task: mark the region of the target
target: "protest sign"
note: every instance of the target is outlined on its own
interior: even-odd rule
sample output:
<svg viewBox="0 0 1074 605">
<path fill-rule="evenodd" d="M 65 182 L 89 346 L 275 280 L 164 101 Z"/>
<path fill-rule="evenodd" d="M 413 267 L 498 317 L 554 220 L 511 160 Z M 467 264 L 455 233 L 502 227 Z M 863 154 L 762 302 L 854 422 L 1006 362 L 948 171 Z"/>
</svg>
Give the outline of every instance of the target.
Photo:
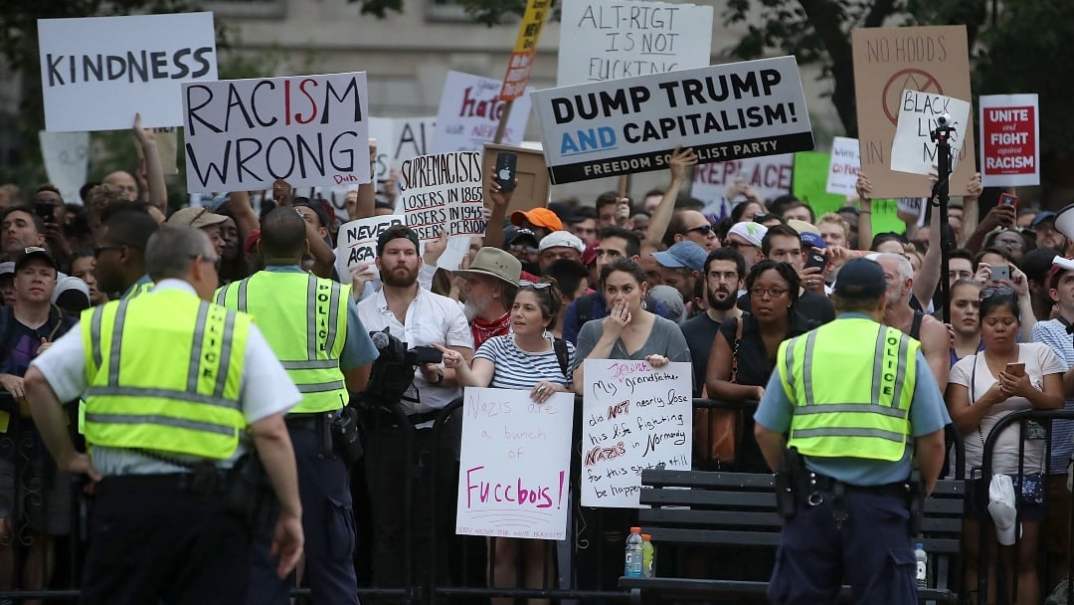
<svg viewBox="0 0 1074 605">
<path fill-rule="evenodd" d="M 966 28 L 961 26 L 853 29 L 852 34 L 854 76 L 859 134 L 861 168 L 871 181 L 874 195 L 878 197 L 927 196 L 932 189 L 927 175 L 914 176 L 892 170 L 890 156 L 904 89 L 942 95 L 959 99 L 972 99 L 971 95 Z M 951 195 L 964 195 L 974 172 L 974 161 L 965 162 L 965 158 L 974 158 L 974 141 L 972 124 L 964 123 L 959 131 L 965 142 L 957 160 L 959 167 L 951 178 Z"/>
<path fill-rule="evenodd" d="M 583 506 L 610 508 L 638 508 L 641 471 L 662 464 L 669 470 L 687 470 L 691 468 L 692 415 L 691 364 L 676 362 L 656 370 L 645 360 L 586 359 L 584 363 L 584 374 L 581 489 Z"/>
<path fill-rule="evenodd" d="M 158 153 L 162 167 L 163 174 L 166 176 L 174 176 L 179 174 L 177 159 L 178 157 L 178 137 L 176 128 L 162 128 L 155 131 L 154 136 Z"/>
<path fill-rule="evenodd" d="M 943 117 L 952 129 L 949 135 L 952 172 L 956 171 L 971 108 L 969 102 L 940 95 L 908 90 L 904 90 L 902 97 L 896 131 L 892 146 L 890 168 L 894 171 L 925 175 L 937 168 L 938 158 L 937 144 L 932 140 L 931 133 L 940 126 L 939 119 Z"/>
<path fill-rule="evenodd" d="M 699 165 L 695 168 L 691 196 L 708 204 L 717 203 L 721 206 L 728 206 L 737 200 L 725 200 L 725 193 L 728 187 L 738 182 L 743 182 L 751 187 L 762 200 L 770 200 L 789 193 L 792 185 L 793 153 L 776 155 Z"/>
<path fill-rule="evenodd" d="M 275 180 L 283 179 L 295 187 L 335 184 L 358 184 L 370 181 L 366 73 L 356 72 L 340 74 L 235 80 L 206 83 L 184 84 L 182 93 L 188 192 L 223 192 L 270 188 Z"/>
<path fill-rule="evenodd" d="M 678 146 L 694 148 L 701 164 L 813 149 L 812 131 L 795 57 L 783 57 L 727 64 L 670 73 L 538 91 L 533 94 L 542 129 L 544 152 L 553 184 L 665 169 L 671 152 Z"/>
<path fill-rule="evenodd" d="M 339 229 L 337 237 L 336 258 L 336 265 L 337 273 L 343 281 L 347 281 L 352 267 L 366 263 L 373 263 L 376 257 L 376 245 L 378 237 L 391 226 L 405 224 L 404 217 L 399 215 L 384 215 L 355 220 L 342 225 Z"/>
<path fill-rule="evenodd" d="M 484 235 L 486 225 L 483 210 L 481 152 L 455 152 L 420 156 L 403 162 L 400 169 L 400 206 L 406 218 L 406 225 L 416 232 L 421 242 L 427 242 L 438 238 L 442 230 L 446 228 L 450 236 L 467 235 Z"/>
<path fill-rule="evenodd" d="M 1014 95 L 983 95 L 979 98 L 980 122 L 982 126 L 981 161 L 982 186 L 987 187 L 1035 186 L 1040 184 L 1039 115 L 1038 97 L 1035 93 Z"/>
<path fill-rule="evenodd" d="M 829 154 L 818 152 L 800 152 L 794 154 L 793 195 L 804 202 L 808 203 L 818 217 L 829 212 L 835 212 L 840 208 L 849 205 L 847 196 L 826 192 L 826 185 L 831 159 Z M 873 199 L 871 204 L 872 232 L 877 233 L 890 231 L 900 233 L 905 232 L 905 225 L 898 217 L 895 199 Z"/>
<path fill-rule="evenodd" d="M 550 7 L 551 0 L 528 0 L 527 5 L 520 24 L 514 48 L 509 61 L 508 69 L 503 82 L 499 98 L 504 101 L 511 101 L 523 95 L 527 86 L 535 57 L 539 36 Z"/>
<path fill-rule="evenodd" d="M 558 56 L 557 85 L 562 86 L 671 72 L 708 66 L 710 61 L 713 9 L 711 5 L 680 4 L 623 0 L 564 0 L 561 12 L 560 45 Z"/>
<path fill-rule="evenodd" d="M 59 190 L 64 203 L 83 204 L 78 191 L 86 181 L 88 162 L 89 132 L 55 132 L 39 131 L 39 141 L 48 180 Z"/>
<path fill-rule="evenodd" d="M 370 118 L 369 139 L 376 139 L 377 153 L 373 165 L 373 178 L 379 182 L 388 178 L 392 168 L 398 168 L 402 161 L 430 153 L 430 144 L 435 126 L 435 117 L 428 117 Z"/>
<path fill-rule="evenodd" d="M 484 143 L 493 141 L 501 116 L 507 104 L 499 98 L 502 83 L 498 80 L 452 71 L 447 76 L 441 95 L 431 153 L 446 153 L 456 151 L 480 151 Z M 531 89 L 527 88 L 525 93 L 515 99 L 506 125 L 502 142 L 509 145 L 517 145 L 522 141 L 531 108 Z"/>
<path fill-rule="evenodd" d="M 857 195 L 856 190 L 856 182 L 860 169 L 859 146 L 858 140 L 844 137 L 834 137 L 825 190 L 829 193 L 847 196 Z"/>
<path fill-rule="evenodd" d="M 549 201 L 549 193 L 550 187 L 547 170 L 542 152 L 539 147 L 535 149 L 508 146 L 489 143 L 484 146 L 482 160 L 483 174 L 487 174 L 494 170 L 498 153 L 510 153 L 516 156 L 516 187 L 504 216 L 510 217 L 515 211 L 526 211 L 536 207 L 546 207 Z M 491 180 L 484 180 L 485 200 L 489 195 L 488 188 L 491 184 Z"/>
<path fill-rule="evenodd" d="M 565 540 L 570 503 L 569 488 L 574 396 L 568 393 L 555 393 L 543 404 L 533 403 L 528 390 L 466 387 L 464 397 L 462 435 L 456 523 L 456 534 L 554 540 Z"/>
<path fill-rule="evenodd" d="M 213 81 L 217 79 L 217 60 L 212 12 L 193 13 L 85 18 L 39 19 L 37 23 L 46 129 L 53 132 L 128 129 L 133 125 L 135 112 L 141 112 L 143 128 L 182 125 L 180 84 L 195 81 Z"/>
</svg>

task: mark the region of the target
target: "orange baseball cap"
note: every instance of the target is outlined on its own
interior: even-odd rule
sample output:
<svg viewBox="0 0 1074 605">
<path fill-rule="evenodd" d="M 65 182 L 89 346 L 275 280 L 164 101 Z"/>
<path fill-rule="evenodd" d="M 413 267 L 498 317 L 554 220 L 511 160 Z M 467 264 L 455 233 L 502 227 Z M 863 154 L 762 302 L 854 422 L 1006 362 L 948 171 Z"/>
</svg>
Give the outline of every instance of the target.
<svg viewBox="0 0 1074 605">
<path fill-rule="evenodd" d="M 542 227 L 554 231 L 559 231 L 563 230 L 562 222 L 556 214 L 547 208 L 539 207 L 526 211 L 517 211 L 511 214 L 511 223 L 517 226 L 525 226 L 523 220 L 537 227 Z"/>
</svg>

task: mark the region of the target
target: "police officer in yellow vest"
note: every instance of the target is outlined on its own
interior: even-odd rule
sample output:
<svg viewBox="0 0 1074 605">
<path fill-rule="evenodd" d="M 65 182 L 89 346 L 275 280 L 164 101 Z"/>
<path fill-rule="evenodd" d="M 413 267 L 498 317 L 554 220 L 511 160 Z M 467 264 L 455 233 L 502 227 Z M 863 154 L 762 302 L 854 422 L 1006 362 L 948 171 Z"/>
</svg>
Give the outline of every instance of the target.
<svg viewBox="0 0 1074 605">
<path fill-rule="evenodd" d="M 842 584 L 851 584 L 855 603 L 917 604 L 910 522 L 911 465 L 917 465 L 928 492 L 936 484 L 944 454 L 944 426 L 950 422 L 942 396 L 916 341 L 900 331 L 883 325 L 885 280 L 882 268 L 872 260 L 854 259 L 845 264 L 839 273 L 832 298 L 839 315 L 837 320 L 779 345 L 776 366 L 755 416 L 755 436 L 769 466 L 779 472 L 777 483 L 788 477 L 794 500 L 783 500 L 786 519 L 769 589 L 769 601 L 779 604 L 835 603 Z"/>
<path fill-rule="evenodd" d="M 24 380 L 33 417 L 50 452 L 61 468 L 99 481 L 90 529 L 90 547 L 84 569 L 82 604 L 131 605 L 187 603 L 232 605 L 244 601 L 253 551 L 248 524 L 227 504 L 233 479 L 228 472 L 254 446 L 282 508 L 275 527 L 274 546 L 279 555 L 277 574 L 287 576 L 302 553 L 303 532 L 294 455 L 283 417 L 301 396 L 249 317 L 208 302 L 218 284 L 213 247 L 204 233 L 187 227 L 163 226 L 148 240 L 145 266 L 157 284 L 150 293 L 85 310 L 77 326 L 33 362 Z M 90 455 L 75 452 L 61 403 L 81 396 L 86 402 L 85 436 Z"/>
<path fill-rule="evenodd" d="M 262 221 L 259 249 L 267 268 L 217 291 L 217 304 L 251 314 L 302 394 L 302 401 L 286 417 L 296 455 L 307 539 L 304 583 L 312 589 L 312 602 L 327 605 L 358 605 L 357 584 L 353 560 L 355 540 L 348 466 L 334 451 L 331 425 L 354 392 L 364 391 L 377 351 L 361 323 L 348 286 L 304 272 L 298 265 L 308 249 L 305 221 L 293 208 L 281 207 L 269 212 Z M 255 556 L 247 602 L 253 605 L 287 604 L 289 587 L 272 574 L 267 541 Z"/>
<path fill-rule="evenodd" d="M 147 242 L 158 226 L 144 205 L 128 203 L 108 207 L 102 214 L 103 223 L 96 234 L 95 263 L 94 273 L 101 291 L 112 295 L 118 292 L 123 299 L 139 296 L 149 292 L 154 286 L 145 269 L 145 257 Z"/>
</svg>

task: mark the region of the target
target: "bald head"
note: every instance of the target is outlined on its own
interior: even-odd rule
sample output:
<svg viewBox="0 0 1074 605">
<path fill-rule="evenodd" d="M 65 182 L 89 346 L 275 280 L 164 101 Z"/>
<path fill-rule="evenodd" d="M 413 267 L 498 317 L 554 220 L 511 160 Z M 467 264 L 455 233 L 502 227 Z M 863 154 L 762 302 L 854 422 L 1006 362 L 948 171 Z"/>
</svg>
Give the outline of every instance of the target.
<svg viewBox="0 0 1074 605">
<path fill-rule="evenodd" d="M 297 213 L 294 208 L 286 207 L 277 207 L 265 215 L 261 222 L 260 246 L 265 259 L 293 260 L 301 258 L 306 250 L 306 224 L 302 216 Z"/>
<path fill-rule="evenodd" d="M 117 187 L 121 189 L 125 195 L 128 201 L 136 201 L 138 197 L 138 187 L 134 177 L 127 172 L 123 171 L 116 171 L 109 174 L 103 179 L 103 183 Z"/>
</svg>

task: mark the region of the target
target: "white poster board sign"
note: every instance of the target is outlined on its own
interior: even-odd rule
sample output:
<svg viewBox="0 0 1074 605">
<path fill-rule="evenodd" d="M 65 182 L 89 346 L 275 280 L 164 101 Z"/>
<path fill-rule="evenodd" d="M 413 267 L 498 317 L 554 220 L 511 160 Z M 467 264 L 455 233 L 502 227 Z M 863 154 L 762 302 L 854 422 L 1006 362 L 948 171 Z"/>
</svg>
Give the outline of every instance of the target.
<svg viewBox="0 0 1074 605">
<path fill-rule="evenodd" d="M 46 129 L 53 132 L 131 129 L 136 111 L 140 112 L 144 128 L 178 126 L 182 124 L 181 83 L 217 80 L 217 59 L 212 12 L 85 18 L 39 19 L 37 23 Z"/>
<path fill-rule="evenodd" d="M 565 0 L 562 6 L 557 76 L 557 86 L 561 86 L 655 74 L 707 66 L 710 62 L 713 10 L 712 5 L 703 5 L 623 0 Z"/>
<path fill-rule="evenodd" d="M 957 167 L 964 141 L 971 108 L 968 102 L 937 94 L 908 90 L 904 90 L 900 99 L 898 120 L 892 145 L 890 169 L 894 171 L 925 175 L 937 166 L 937 144 L 930 139 L 930 134 L 938 125 L 938 118 L 946 116 L 947 124 L 955 129 L 950 136 L 950 143 L 952 160 L 951 169 L 953 173 Z"/>
<path fill-rule="evenodd" d="M 391 226 L 404 224 L 404 217 L 397 215 L 385 215 L 356 220 L 342 225 L 339 229 L 337 237 L 336 260 L 336 268 L 341 280 L 347 282 L 351 272 L 351 268 L 361 264 L 372 264 L 376 257 L 376 245 L 378 237 Z"/>
<path fill-rule="evenodd" d="M 682 71 L 538 91 L 532 94 L 541 125 L 544 151 L 553 185 L 557 184 L 641 172 L 666 169 L 670 153 L 678 146 L 694 148 L 701 164 L 813 149 L 812 131 L 796 60 L 793 55 Z"/>
<path fill-rule="evenodd" d="M 541 405 L 532 401 L 528 390 L 466 387 L 465 391 L 456 526 L 456 534 L 554 540 L 565 540 L 570 503 L 569 488 L 574 395 L 569 393 L 557 393 Z"/>
<path fill-rule="evenodd" d="M 234 80 L 183 85 L 182 95 L 188 191 L 201 193 L 270 189 L 275 180 L 284 179 L 294 187 L 351 184 L 356 185 L 370 181 L 367 88 L 365 71 L 340 74 Z"/>
<path fill-rule="evenodd" d="M 860 167 L 859 143 L 857 139 L 841 137 L 834 137 L 833 140 L 826 186 L 826 192 L 838 195 L 852 196 L 856 195 L 856 183 Z"/>
<path fill-rule="evenodd" d="M 1036 186 L 1040 184 L 1040 161 L 1039 111 L 1038 94 L 1020 94 L 1016 95 L 983 95 L 979 98 L 981 133 L 981 164 L 982 186 L 989 187 Z"/>
<path fill-rule="evenodd" d="M 656 370 L 645 361 L 586 359 L 584 363 L 584 376 L 581 485 L 583 506 L 609 508 L 638 508 L 641 471 L 662 465 L 669 470 L 690 470 L 692 448 L 692 376 L 690 363 L 676 362 Z"/>
<path fill-rule="evenodd" d="M 760 197 L 763 202 L 790 193 L 792 184 L 793 164 L 793 154 L 775 155 L 699 165 L 695 167 L 691 196 L 704 202 L 708 205 L 718 204 L 730 207 L 736 200 L 741 201 L 741 196 L 729 200 L 725 199 L 728 187 L 740 181 L 750 186 Z"/>
<path fill-rule="evenodd" d="M 370 118 L 369 138 L 377 140 L 377 154 L 374 160 L 373 178 L 378 181 L 386 180 L 389 176 L 391 169 L 399 167 L 402 161 L 431 153 L 431 143 L 435 127 L 435 117 Z"/>
<path fill-rule="evenodd" d="M 493 141 L 501 115 L 505 108 L 505 102 L 499 99 L 502 82 L 498 80 L 452 71 L 447 74 L 441 95 L 431 153 L 445 153 L 455 151 L 481 151 L 485 143 Z M 532 89 L 527 88 L 526 93 L 514 101 L 508 120 L 502 144 L 516 146 L 521 143 L 532 106 L 531 97 Z"/>
<path fill-rule="evenodd" d="M 437 239 L 445 228 L 450 236 L 484 235 L 486 225 L 483 210 L 484 206 L 482 182 L 481 153 L 468 151 L 420 156 L 403 162 L 400 171 L 400 202 L 407 226 L 416 232 L 421 243 Z"/>
<path fill-rule="evenodd" d="M 55 132 L 39 131 L 39 140 L 48 180 L 59 190 L 64 202 L 82 204 L 79 192 L 87 177 L 89 137 L 89 132 Z"/>
</svg>

